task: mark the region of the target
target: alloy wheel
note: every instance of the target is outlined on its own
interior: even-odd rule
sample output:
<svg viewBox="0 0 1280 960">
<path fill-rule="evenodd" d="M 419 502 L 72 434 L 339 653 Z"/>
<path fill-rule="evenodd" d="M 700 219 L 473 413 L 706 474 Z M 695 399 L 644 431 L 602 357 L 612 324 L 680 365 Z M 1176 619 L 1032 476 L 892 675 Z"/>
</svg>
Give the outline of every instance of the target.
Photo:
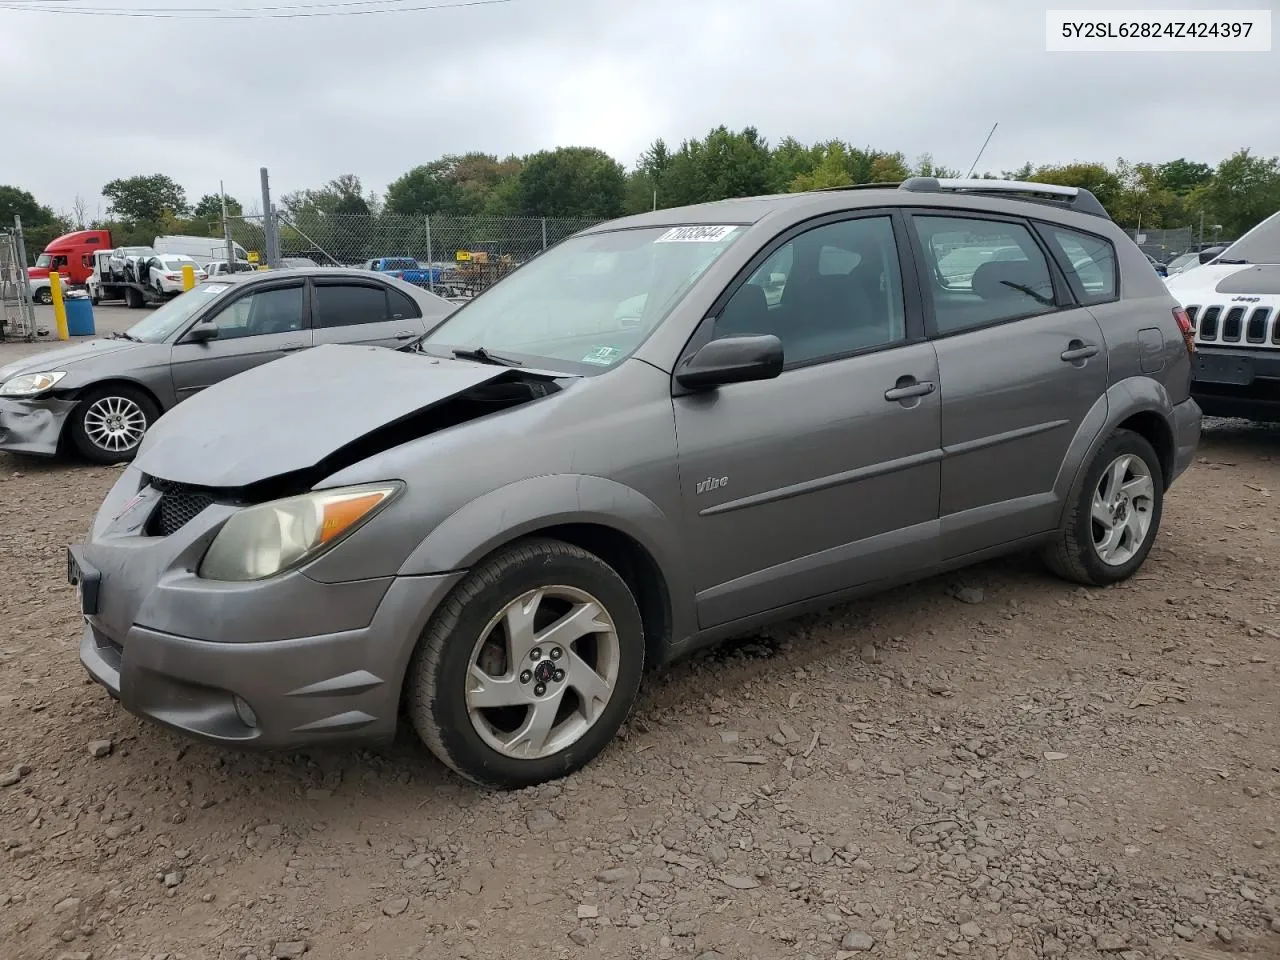
<svg viewBox="0 0 1280 960">
<path fill-rule="evenodd" d="M 84 433 L 93 444 L 103 450 L 112 453 L 122 453 L 131 449 L 140 443 L 147 428 L 147 418 L 140 406 L 128 397 L 107 395 L 96 400 L 85 413 L 83 420 Z"/>
<path fill-rule="evenodd" d="M 1093 546 L 1100 560 L 1111 566 L 1121 566 L 1130 561 L 1142 548 L 1151 530 L 1155 500 L 1155 485 L 1148 465 L 1139 456 L 1125 454 L 1116 458 L 1102 474 L 1091 501 L 1091 522 Z"/>
</svg>

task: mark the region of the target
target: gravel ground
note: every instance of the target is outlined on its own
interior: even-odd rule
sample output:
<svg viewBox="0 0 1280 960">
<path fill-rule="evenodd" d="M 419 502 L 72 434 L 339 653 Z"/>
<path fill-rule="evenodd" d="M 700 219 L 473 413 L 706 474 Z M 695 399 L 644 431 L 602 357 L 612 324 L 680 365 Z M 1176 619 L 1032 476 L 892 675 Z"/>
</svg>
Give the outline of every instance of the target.
<svg viewBox="0 0 1280 960">
<path fill-rule="evenodd" d="M 512 794 L 484 793 L 454 779 L 406 734 L 388 749 L 264 757 L 194 745 L 128 716 L 86 679 L 76 657 L 79 621 L 64 575 L 63 545 L 80 537 L 117 472 L 83 465 L 0 459 L 0 957 L 146 960 L 557 958 L 1035 958 L 1280 957 L 1280 740 L 1275 683 L 1280 656 L 1276 582 L 1280 431 L 1229 422 L 1209 426 L 1199 460 L 1170 495 L 1159 540 L 1144 571 L 1126 585 L 1091 592 L 1055 581 L 1024 557 L 992 563 L 743 639 L 652 676 L 622 737 L 585 771 L 552 785 Z"/>
</svg>

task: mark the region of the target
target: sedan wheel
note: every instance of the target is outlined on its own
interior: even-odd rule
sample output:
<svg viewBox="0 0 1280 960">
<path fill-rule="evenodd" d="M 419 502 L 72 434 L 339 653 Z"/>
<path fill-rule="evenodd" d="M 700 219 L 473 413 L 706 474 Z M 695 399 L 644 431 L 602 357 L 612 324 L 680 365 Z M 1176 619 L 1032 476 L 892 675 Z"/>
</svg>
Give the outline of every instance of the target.
<svg viewBox="0 0 1280 960">
<path fill-rule="evenodd" d="M 50 287 L 45 287 L 36 291 L 33 297 L 33 302 L 40 304 L 47 305 L 52 303 L 52 293 Z"/>
<path fill-rule="evenodd" d="M 72 439 L 78 451 L 88 459 L 98 463 L 109 464 L 131 460 L 150 425 L 158 415 L 154 405 L 146 395 L 133 388 L 122 386 L 97 390 L 80 400 L 72 425 Z"/>
<path fill-rule="evenodd" d="M 1135 556 L 1146 542 L 1152 521 L 1154 502 L 1154 484 L 1149 468 L 1140 458 L 1130 454 L 1124 454 L 1112 461 L 1105 469 L 1093 495 L 1091 515 L 1091 529 L 1093 545 L 1100 559 L 1109 566 L 1122 566 Z"/>
<path fill-rule="evenodd" d="M 524 787 L 569 774 L 594 758 L 613 737 L 635 701 L 643 668 L 645 638 L 636 602 L 625 581 L 601 559 L 573 545 L 553 540 L 530 540 L 506 549 L 474 569 L 442 604 L 423 635 L 406 679 L 406 695 L 413 724 L 433 753 L 454 770 L 477 783 L 504 788 Z"/>
</svg>

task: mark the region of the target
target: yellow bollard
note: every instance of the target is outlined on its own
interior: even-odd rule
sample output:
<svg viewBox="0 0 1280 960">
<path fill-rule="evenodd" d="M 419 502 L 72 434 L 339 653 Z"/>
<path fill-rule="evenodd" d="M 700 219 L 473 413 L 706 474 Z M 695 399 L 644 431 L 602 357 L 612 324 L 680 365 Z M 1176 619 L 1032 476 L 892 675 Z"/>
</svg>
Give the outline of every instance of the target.
<svg viewBox="0 0 1280 960">
<path fill-rule="evenodd" d="M 183 287 L 184 291 L 189 291 L 195 286 L 195 278 L 194 269 L 191 264 L 183 264 L 182 269 Z"/>
<path fill-rule="evenodd" d="M 50 289 L 52 305 L 54 310 L 58 339 L 65 341 L 69 339 L 69 335 L 60 274 L 56 271 L 49 273 L 51 285 Z"/>
</svg>

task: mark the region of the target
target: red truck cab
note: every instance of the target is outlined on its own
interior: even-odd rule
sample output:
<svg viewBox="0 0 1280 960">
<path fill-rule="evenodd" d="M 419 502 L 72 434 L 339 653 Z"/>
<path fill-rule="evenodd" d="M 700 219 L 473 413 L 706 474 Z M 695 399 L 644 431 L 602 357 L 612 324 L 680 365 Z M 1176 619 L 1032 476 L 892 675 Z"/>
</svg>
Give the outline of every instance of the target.
<svg viewBox="0 0 1280 960">
<path fill-rule="evenodd" d="M 66 234 L 51 241 L 37 259 L 35 265 L 28 270 L 29 279 L 47 279 L 51 271 L 57 271 L 66 283 L 84 284 L 93 271 L 95 252 L 102 250 L 110 250 L 112 246 L 110 232 L 106 230 L 83 230 Z"/>
</svg>

